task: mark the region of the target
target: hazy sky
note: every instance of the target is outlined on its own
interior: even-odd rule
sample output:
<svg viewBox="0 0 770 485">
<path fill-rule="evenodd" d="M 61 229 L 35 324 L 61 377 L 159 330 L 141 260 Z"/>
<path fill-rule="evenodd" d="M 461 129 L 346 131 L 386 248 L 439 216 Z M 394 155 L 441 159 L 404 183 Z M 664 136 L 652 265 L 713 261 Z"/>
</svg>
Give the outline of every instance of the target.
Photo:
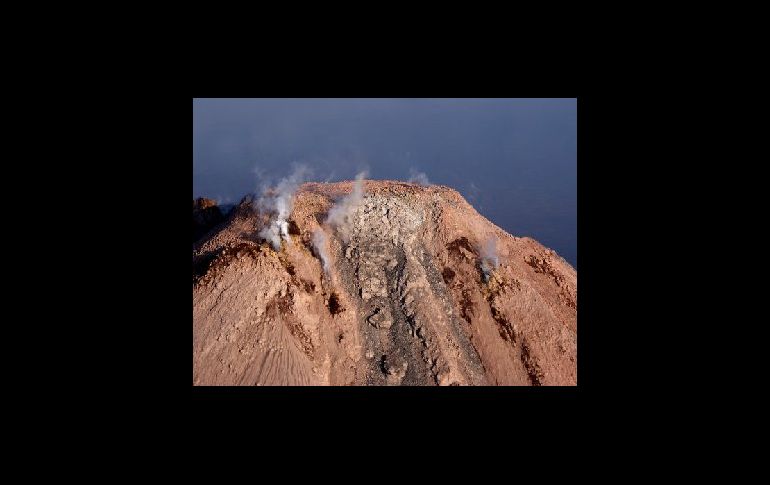
<svg viewBox="0 0 770 485">
<path fill-rule="evenodd" d="M 313 169 L 315 181 L 351 180 L 362 169 L 368 169 L 370 179 L 409 179 L 411 170 L 425 172 L 430 182 L 454 187 L 485 217 L 515 236 L 530 236 L 556 251 L 576 268 L 577 194 L 577 103 L 575 99 L 194 99 L 193 104 L 193 195 L 219 199 L 223 203 L 236 203 L 247 193 L 257 191 L 260 183 L 257 173 L 265 180 L 277 180 L 289 174 L 291 162 L 304 163 Z"/>
</svg>

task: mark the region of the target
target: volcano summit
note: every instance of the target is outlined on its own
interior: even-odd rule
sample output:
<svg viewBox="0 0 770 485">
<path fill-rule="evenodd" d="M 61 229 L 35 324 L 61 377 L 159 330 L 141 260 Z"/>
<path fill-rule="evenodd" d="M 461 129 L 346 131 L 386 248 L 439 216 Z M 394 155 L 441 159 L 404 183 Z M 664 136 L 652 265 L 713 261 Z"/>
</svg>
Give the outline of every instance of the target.
<svg viewBox="0 0 770 485">
<path fill-rule="evenodd" d="M 193 385 L 577 385 L 577 272 L 563 259 L 531 238 L 511 236 L 479 214 L 458 192 L 446 186 L 426 186 L 394 181 L 355 180 L 350 182 L 301 184 L 291 195 L 290 204 L 273 211 L 253 197 L 247 197 L 223 219 L 215 218 L 204 228 L 199 210 L 212 210 L 209 203 L 194 201 L 193 285 Z"/>
</svg>

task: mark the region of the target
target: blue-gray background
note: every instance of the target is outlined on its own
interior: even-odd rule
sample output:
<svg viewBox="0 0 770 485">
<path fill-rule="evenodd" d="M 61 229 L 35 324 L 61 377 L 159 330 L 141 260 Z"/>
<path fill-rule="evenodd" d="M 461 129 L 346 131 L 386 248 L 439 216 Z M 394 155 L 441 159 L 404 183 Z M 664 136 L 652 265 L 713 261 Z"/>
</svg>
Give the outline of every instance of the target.
<svg viewBox="0 0 770 485">
<path fill-rule="evenodd" d="M 193 197 L 212 197 L 223 203 L 236 203 L 247 193 L 257 191 L 262 181 L 275 181 L 289 174 L 293 162 L 305 164 L 313 170 L 315 181 L 351 180 L 362 169 L 368 169 L 368 178 L 406 180 L 415 172 L 424 172 L 431 182 L 456 188 L 483 215 L 513 235 L 531 237 L 556 251 L 577 269 L 577 207 L 577 104 L 576 99 L 194 99 L 193 104 Z"/>
</svg>

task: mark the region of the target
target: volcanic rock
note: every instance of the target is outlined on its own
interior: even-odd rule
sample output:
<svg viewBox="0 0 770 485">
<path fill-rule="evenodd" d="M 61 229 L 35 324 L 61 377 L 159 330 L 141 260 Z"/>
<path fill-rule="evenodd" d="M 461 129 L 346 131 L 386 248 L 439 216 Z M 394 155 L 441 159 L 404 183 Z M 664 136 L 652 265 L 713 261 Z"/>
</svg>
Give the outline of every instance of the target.
<svg viewBox="0 0 770 485">
<path fill-rule="evenodd" d="M 531 238 L 511 236 L 475 211 L 456 190 L 443 186 L 422 186 L 401 182 L 364 180 L 364 198 L 350 211 L 350 224 L 342 228 L 324 223 L 331 207 L 352 191 L 353 182 L 303 184 L 297 191 L 289 221 L 291 238 L 276 251 L 258 235 L 271 216 L 258 212 L 247 197 L 222 221 L 212 224 L 193 246 L 193 385 L 575 385 L 577 381 L 577 273 L 564 259 Z M 325 273 L 311 236 L 318 229 L 328 234 L 329 272 Z M 194 231 L 197 209 L 201 228 L 216 221 L 211 201 L 194 204 Z M 486 260 L 481 249 L 491 237 L 496 241 L 496 267 Z"/>
<path fill-rule="evenodd" d="M 193 243 L 199 239 L 215 226 L 223 221 L 224 217 L 220 209 L 217 205 L 216 201 L 204 198 L 193 199 Z"/>
</svg>

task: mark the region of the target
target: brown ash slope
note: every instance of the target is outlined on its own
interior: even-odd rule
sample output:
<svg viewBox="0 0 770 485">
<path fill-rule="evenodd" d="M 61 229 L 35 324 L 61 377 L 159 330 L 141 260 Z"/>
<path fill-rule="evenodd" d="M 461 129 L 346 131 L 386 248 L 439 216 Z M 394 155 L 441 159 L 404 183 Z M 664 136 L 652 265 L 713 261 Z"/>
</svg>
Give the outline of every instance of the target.
<svg viewBox="0 0 770 485">
<path fill-rule="evenodd" d="M 363 181 L 363 198 L 351 208 L 345 224 L 334 227 L 324 222 L 334 204 L 353 190 L 353 182 L 303 184 L 296 193 L 287 228 L 292 241 L 283 241 L 279 252 L 257 235 L 270 220 L 246 199 L 193 246 L 193 384 L 200 385 L 571 385 L 577 384 L 577 273 L 564 259 L 532 239 L 511 236 L 476 212 L 455 190 L 442 186 L 423 186 L 391 181 Z M 482 270 L 482 249 L 490 238 L 496 239 L 499 265 L 487 278 Z M 328 271 L 324 271 L 312 234 L 322 228 L 327 236 Z"/>
</svg>

